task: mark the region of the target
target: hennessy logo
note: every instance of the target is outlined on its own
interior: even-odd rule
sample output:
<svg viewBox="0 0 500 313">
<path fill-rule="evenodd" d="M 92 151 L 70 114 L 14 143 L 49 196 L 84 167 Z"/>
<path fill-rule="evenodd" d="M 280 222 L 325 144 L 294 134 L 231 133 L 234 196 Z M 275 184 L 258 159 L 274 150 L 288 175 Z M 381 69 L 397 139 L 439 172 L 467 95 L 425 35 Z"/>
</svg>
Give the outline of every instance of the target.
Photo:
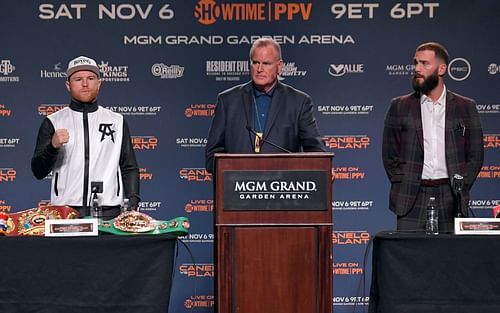
<svg viewBox="0 0 500 313">
<path fill-rule="evenodd" d="M 115 130 L 114 130 L 110 127 L 114 124 L 100 124 L 99 127 L 99 132 L 103 133 L 102 134 L 101 138 L 101 142 L 104 140 L 106 136 L 110 136 L 113 143 L 114 143 L 114 136 Z"/>
</svg>

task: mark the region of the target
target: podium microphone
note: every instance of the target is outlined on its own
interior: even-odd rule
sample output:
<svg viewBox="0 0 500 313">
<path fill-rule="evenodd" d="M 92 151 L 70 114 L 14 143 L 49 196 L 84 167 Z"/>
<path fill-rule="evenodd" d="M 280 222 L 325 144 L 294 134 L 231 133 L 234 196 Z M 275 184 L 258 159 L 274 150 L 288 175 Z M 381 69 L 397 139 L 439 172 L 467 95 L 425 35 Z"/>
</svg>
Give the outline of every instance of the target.
<svg viewBox="0 0 500 313">
<path fill-rule="evenodd" d="M 259 138 L 259 140 L 272 146 L 286 153 L 292 153 L 291 151 L 278 145 L 263 138 L 252 128 L 248 125 L 246 125 L 246 129 L 254 135 Z"/>
<path fill-rule="evenodd" d="M 462 191 L 464 187 L 464 179 L 462 175 L 458 174 L 454 174 L 452 178 L 451 179 L 451 184 L 454 192 L 458 199 L 458 201 L 457 212 L 456 217 L 463 217 L 462 214 L 462 200 L 463 196 L 462 195 Z"/>
</svg>

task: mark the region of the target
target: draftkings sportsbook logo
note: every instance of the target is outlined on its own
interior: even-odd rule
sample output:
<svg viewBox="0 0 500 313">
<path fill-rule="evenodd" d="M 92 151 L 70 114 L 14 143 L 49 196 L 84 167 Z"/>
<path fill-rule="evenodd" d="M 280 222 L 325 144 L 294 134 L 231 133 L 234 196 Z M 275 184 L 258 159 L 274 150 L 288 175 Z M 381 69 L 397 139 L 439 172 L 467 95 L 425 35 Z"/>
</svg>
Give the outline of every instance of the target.
<svg viewBox="0 0 500 313">
<path fill-rule="evenodd" d="M 107 62 L 102 61 L 98 66 L 101 73 L 101 80 L 105 82 L 129 82 L 130 80 L 128 73 L 128 66 L 122 65 L 116 66 L 118 65 L 110 65 L 108 60 Z"/>
<path fill-rule="evenodd" d="M 237 2 L 229 1 L 226 3 L 217 4 L 215 0 L 199 0 L 194 9 L 194 16 L 200 24 L 207 25 L 211 25 L 221 20 L 225 22 L 248 22 L 252 21 L 259 22 L 287 21 L 298 20 L 307 21 L 310 19 L 313 7 L 313 3 L 285 2 Z"/>
</svg>

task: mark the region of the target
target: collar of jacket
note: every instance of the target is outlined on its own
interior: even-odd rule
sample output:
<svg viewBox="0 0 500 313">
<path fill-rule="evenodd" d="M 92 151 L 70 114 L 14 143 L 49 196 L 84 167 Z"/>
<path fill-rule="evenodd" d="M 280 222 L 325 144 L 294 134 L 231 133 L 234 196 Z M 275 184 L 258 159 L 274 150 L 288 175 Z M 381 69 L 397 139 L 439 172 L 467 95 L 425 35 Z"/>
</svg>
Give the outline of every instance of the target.
<svg viewBox="0 0 500 313">
<path fill-rule="evenodd" d="M 72 99 L 70 104 L 70 108 L 75 111 L 82 112 L 93 112 L 97 111 L 98 107 L 98 102 L 96 101 L 92 103 L 83 103 Z"/>
</svg>

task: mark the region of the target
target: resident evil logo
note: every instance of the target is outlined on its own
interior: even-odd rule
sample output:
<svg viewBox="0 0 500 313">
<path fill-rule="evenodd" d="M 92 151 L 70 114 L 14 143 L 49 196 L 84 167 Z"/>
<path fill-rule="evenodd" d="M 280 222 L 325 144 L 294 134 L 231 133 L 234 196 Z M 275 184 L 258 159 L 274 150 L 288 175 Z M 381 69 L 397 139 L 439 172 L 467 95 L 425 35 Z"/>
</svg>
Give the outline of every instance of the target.
<svg viewBox="0 0 500 313">
<path fill-rule="evenodd" d="M 100 131 L 102 135 L 101 138 L 101 143 L 107 136 L 111 137 L 111 140 L 114 144 L 114 136 L 115 130 L 114 130 L 110 127 L 114 124 L 105 124 L 101 123 L 99 126 L 99 133 Z"/>
</svg>

